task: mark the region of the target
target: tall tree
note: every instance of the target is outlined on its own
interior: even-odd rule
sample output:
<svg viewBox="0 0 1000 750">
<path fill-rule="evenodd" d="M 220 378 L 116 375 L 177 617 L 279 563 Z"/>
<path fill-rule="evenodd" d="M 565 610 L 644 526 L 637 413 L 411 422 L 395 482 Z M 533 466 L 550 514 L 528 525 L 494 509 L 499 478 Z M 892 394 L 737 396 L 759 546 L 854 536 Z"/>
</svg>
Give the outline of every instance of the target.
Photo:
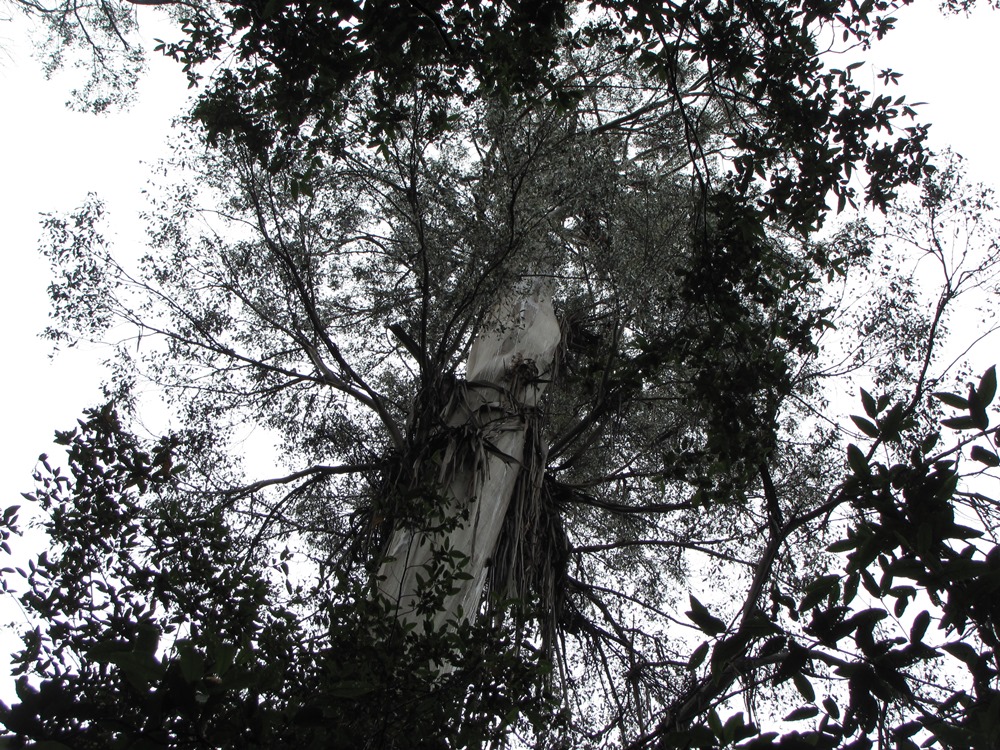
<svg viewBox="0 0 1000 750">
<path fill-rule="evenodd" d="M 387 373 L 377 381 L 396 385 L 398 399 L 383 398 L 386 412 L 406 421 L 400 450 L 373 405 L 337 421 L 315 393 L 342 387 L 318 382 L 289 365 L 292 346 L 231 291 L 253 289 L 259 310 L 279 280 L 271 265 L 253 264 L 247 243 L 209 245 L 154 264 L 141 291 L 178 304 L 144 335 L 168 333 L 172 351 L 148 366 L 186 392 L 190 429 L 148 446 L 126 433 L 109 406 L 58 437 L 69 448 L 70 474 L 42 465 L 35 499 L 47 511 L 54 548 L 32 564 L 24 604 L 41 618 L 19 657 L 20 669 L 43 680 L 19 682 L 19 704 L 2 715 L 14 735 L 77 746 L 145 741 L 172 746 L 255 745 L 412 746 L 414 736 L 473 748 L 515 733 L 544 745 L 655 747 L 868 747 L 872 737 L 910 747 L 914 737 L 940 747 L 991 747 L 996 742 L 996 614 L 988 603 L 995 578 L 996 505 L 976 479 L 998 463 L 987 411 L 996 391 L 992 369 L 964 394 L 935 389 L 934 354 L 952 300 L 992 282 L 996 261 L 988 194 L 963 191 L 952 168 L 927 186 L 921 204 L 894 213 L 886 237 L 910 241 L 942 266 L 944 282 L 935 306 L 895 275 L 854 327 L 850 367 L 865 373 L 872 344 L 900 353 L 888 369 L 876 358 L 876 396 L 864 389 L 845 468 L 838 436 L 808 429 L 819 404 L 810 385 L 831 372 L 830 351 L 804 345 L 776 400 L 775 420 L 728 424 L 723 417 L 765 402 L 766 392 L 703 389 L 696 366 L 711 352 L 729 365 L 734 350 L 700 343 L 688 324 L 676 346 L 705 349 L 686 361 L 663 343 L 617 353 L 609 341 L 641 335 L 667 304 L 631 316 L 637 333 L 608 327 L 610 314 L 580 325 L 534 423 L 532 440 L 551 447 L 539 490 L 516 492 L 491 566 L 483 621 L 448 617 L 444 627 L 430 626 L 468 576 L 464 553 L 444 544 L 462 519 L 442 478 L 455 451 L 491 453 L 475 424 L 447 424 L 448 404 L 477 391 L 457 374 L 426 414 L 426 437 L 414 438 L 422 403 L 417 380 Z M 224 438 L 231 425 L 256 413 L 282 429 L 289 455 L 317 461 L 290 474 L 241 485 Z M 378 595 L 385 540 L 402 527 L 431 539 L 416 615 L 398 619 L 398 599 Z M 884 256 L 873 233 L 855 226 L 830 246 L 799 247 L 824 265 L 859 265 L 873 252 L 880 268 L 913 256 L 894 248 Z M 237 245 L 252 282 L 211 286 L 206 269 Z M 423 354 L 390 331 L 377 367 L 393 352 L 414 367 Z M 128 276 L 94 294 L 78 288 L 93 303 L 127 299 Z M 338 308 L 362 320 L 378 308 L 362 306 L 363 284 Z M 934 401 L 962 411 L 943 422 L 959 439 L 943 442 Z M 604 380 L 615 410 L 603 408 L 593 378 Z M 69 285 L 106 278 L 94 270 L 68 275 Z M 293 299 L 286 288 L 271 298 L 283 315 Z M 224 300 L 229 311 L 226 326 L 209 330 Z M 590 296 L 603 279 L 580 268 Z M 249 357 L 236 341 L 274 347 Z M 317 356 L 304 347 L 296 353 L 305 372 Z M 770 731 L 781 715 L 803 729 Z M 72 222 L 87 237 L 89 216 Z M 944 659 L 940 678 L 926 668 Z M 686 304 L 680 324 L 699 310 Z M 794 694 L 804 703 L 786 715 Z M 389 289 L 379 276 L 368 289 Z"/>
<path fill-rule="evenodd" d="M 49 510 L 58 554 L 35 562 L 25 603 L 43 619 L 20 657 L 21 669 L 43 679 L 36 696 L 27 680 L 2 721 L 17 737 L 72 745 L 112 743 L 408 746 L 414 733 L 472 747 L 519 730 L 543 744 L 634 746 L 862 746 L 873 730 L 987 747 L 995 731 L 987 710 L 995 690 L 994 613 L 974 602 L 990 583 L 992 541 L 958 552 L 956 540 L 981 532 L 948 521 L 947 510 L 964 499 L 950 457 L 966 444 L 933 453 L 930 366 L 951 290 L 928 320 L 894 324 L 905 285 L 852 331 L 863 351 L 880 345 L 906 354 L 854 422 L 872 446 L 844 448 L 816 419 L 827 362 L 820 344 L 837 311 L 818 279 L 852 278 L 875 250 L 871 233 L 857 225 L 822 243 L 803 232 L 820 222 L 829 191 L 851 199 L 846 177 L 867 162 L 876 204 L 924 170 L 920 129 L 887 146 L 870 133 L 904 110 L 855 87 L 848 71 L 824 71 L 814 40 L 835 9 L 739 3 L 630 15 L 624 30 L 603 18 L 551 37 L 551 54 L 486 81 L 484 56 L 494 27 L 471 24 L 469 61 L 450 68 L 433 48 L 398 43 L 399 57 L 383 69 L 364 56 L 317 95 L 326 67 L 284 37 L 290 23 L 378 54 L 388 38 L 299 13 L 323 10 L 287 6 L 234 25 L 246 65 L 220 73 L 195 113 L 208 130 L 168 165 L 150 217 L 151 253 L 134 269 L 117 260 L 100 235 L 100 202 L 47 222 L 58 342 L 131 328 L 109 391 L 124 410 L 141 408 L 130 387 L 139 377 L 163 385 L 185 429 L 154 446 L 143 446 L 106 406 L 59 439 L 70 448 L 72 484 L 43 465 L 35 498 Z M 966 638 L 949 644 L 975 682 L 973 693 L 921 678 L 917 669 L 940 650 L 921 646 L 930 615 L 918 615 L 905 648 L 884 627 L 878 607 L 856 612 L 857 587 L 909 604 L 914 593 L 892 582 L 906 575 L 940 600 L 939 622 Z M 814 685 L 828 669 L 840 670 L 848 695 L 831 686 L 821 721 L 808 732 L 766 733 L 783 695 L 763 688 L 790 680 L 808 704 L 787 720 L 819 716 Z M 288 474 L 242 479 L 232 434 L 246 424 L 268 428 L 283 452 Z M 987 439 L 990 372 L 968 394 L 940 397 L 969 414 L 947 424 Z M 964 200 L 947 180 L 928 183 L 923 211 L 933 217 Z M 891 23 L 868 21 L 875 6 L 842 12 L 836 22 L 856 38 Z M 953 262 L 937 241 L 928 246 L 954 284 Z M 993 534 L 990 502 L 967 498 Z M 732 713 L 739 690 L 759 718 Z M 853 551 L 846 570 L 823 550 Z M 499 14 L 500 28 L 520 32 L 522 21 Z M 972 458 L 991 466 L 989 449 L 979 442 Z M 413 567 L 399 551 L 422 548 Z"/>
</svg>

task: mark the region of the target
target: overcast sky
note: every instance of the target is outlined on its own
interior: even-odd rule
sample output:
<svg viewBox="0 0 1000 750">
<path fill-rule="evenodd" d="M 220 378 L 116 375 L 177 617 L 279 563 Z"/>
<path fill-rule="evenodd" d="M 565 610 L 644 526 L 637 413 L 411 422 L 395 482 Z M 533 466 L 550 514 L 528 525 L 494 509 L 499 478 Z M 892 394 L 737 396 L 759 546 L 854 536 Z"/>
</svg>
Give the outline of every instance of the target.
<svg viewBox="0 0 1000 750">
<path fill-rule="evenodd" d="M 2 382 L 4 424 L 0 434 L 0 510 L 19 501 L 19 492 L 31 488 L 30 475 L 39 452 L 51 450 L 52 430 L 70 428 L 81 409 L 99 402 L 99 351 L 67 352 L 50 359 L 50 345 L 37 337 L 46 324 L 48 268 L 36 251 L 40 212 L 71 210 L 93 191 L 108 202 L 114 239 L 124 248 L 143 241 L 135 216 L 143 207 L 141 191 L 147 180 L 147 164 L 162 156 L 170 119 L 182 109 L 187 92 L 184 77 L 174 63 L 155 60 L 140 87 L 138 102 L 128 113 L 103 117 L 68 112 L 66 82 L 44 80 L 16 21 L 0 22 L 0 214 L 5 260 L 0 279 L 0 332 L 4 354 Z M 978 179 L 998 183 L 998 110 L 995 81 L 1000 64 L 1000 12 L 980 11 L 972 18 L 940 16 L 934 2 L 923 1 L 899 12 L 898 30 L 874 51 L 865 70 L 876 90 L 878 70 L 888 66 L 904 74 L 899 89 L 912 101 L 928 102 L 920 110 L 922 120 L 931 123 L 934 148 L 952 147 L 969 159 L 970 172 Z M 860 52 L 844 62 L 862 58 Z"/>
</svg>

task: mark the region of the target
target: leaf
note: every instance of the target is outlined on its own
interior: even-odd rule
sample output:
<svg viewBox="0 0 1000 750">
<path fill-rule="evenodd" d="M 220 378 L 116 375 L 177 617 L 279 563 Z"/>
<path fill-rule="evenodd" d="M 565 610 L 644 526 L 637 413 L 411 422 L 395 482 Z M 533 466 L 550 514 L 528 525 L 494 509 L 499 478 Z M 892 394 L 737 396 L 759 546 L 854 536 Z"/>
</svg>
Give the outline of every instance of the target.
<svg viewBox="0 0 1000 750">
<path fill-rule="evenodd" d="M 900 598 L 895 602 L 894 609 L 894 613 L 897 618 L 901 617 L 905 611 L 908 602 L 906 598 Z"/>
<path fill-rule="evenodd" d="M 880 434 L 886 440 L 898 442 L 899 440 L 900 432 L 904 425 L 904 410 L 902 404 L 896 403 L 879 423 Z"/>
<path fill-rule="evenodd" d="M 875 438 L 879 436 L 879 431 L 875 424 L 861 416 L 853 415 L 852 414 L 851 419 L 860 430 L 869 437 Z"/>
<path fill-rule="evenodd" d="M 823 707 L 834 720 L 839 720 L 840 716 L 840 709 L 834 700 L 827 696 L 822 702 Z"/>
<path fill-rule="evenodd" d="M 370 693 L 376 689 L 376 686 L 370 682 L 363 680 L 345 680 L 331 686 L 327 689 L 330 695 L 340 698 L 356 698 Z"/>
<path fill-rule="evenodd" d="M 897 740 L 909 738 L 915 734 L 923 728 L 923 725 L 918 721 L 908 721 L 895 728 L 892 733 L 893 737 Z"/>
<path fill-rule="evenodd" d="M 721 738 L 724 743 L 734 743 L 755 735 L 756 733 L 756 728 L 746 723 L 743 712 L 738 712 L 727 719 L 722 729 Z"/>
<path fill-rule="evenodd" d="M 939 432 L 933 432 L 926 436 L 921 442 L 920 449 L 925 454 L 930 452 L 940 440 L 940 436 Z"/>
<path fill-rule="evenodd" d="M 716 737 L 722 737 L 724 728 L 721 720 L 716 710 L 712 709 L 709 713 L 708 718 L 708 725 Z"/>
<path fill-rule="evenodd" d="M 825 594 L 831 591 L 835 585 L 840 581 L 840 574 L 832 573 L 834 574 L 826 574 L 818 577 L 806 585 L 805 591 L 809 592 L 820 591 Z"/>
<path fill-rule="evenodd" d="M 698 646 L 691 655 L 688 661 L 687 668 L 693 671 L 703 663 L 709 648 L 709 642 L 706 641 Z"/>
<path fill-rule="evenodd" d="M 968 408 L 968 400 L 955 394 L 944 392 L 934 392 L 932 395 L 949 406 L 964 410 Z"/>
<path fill-rule="evenodd" d="M 150 623 L 139 623 L 135 646 L 135 652 L 153 655 L 156 651 L 159 644 L 160 634 L 159 629 L 154 625 Z"/>
<path fill-rule="evenodd" d="M 874 419 L 877 415 L 879 410 L 878 410 L 877 405 L 874 399 L 865 389 L 861 388 L 860 393 L 863 407 L 868 417 Z"/>
<path fill-rule="evenodd" d="M 855 549 L 858 544 L 857 539 L 852 538 L 840 540 L 831 544 L 827 547 L 827 551 L 833 553 L 840 553 Z"/>
<path fill-rule="evenodd" d="M 751 635 L 755 639 L 782 633 L 781 629 L 763 612 L 757 608 L 753 608 L 744 619 L 740 630 Z"/>
<path fill-rule="evenodd" d="M 808 705 L 806 706 L 802 706 L 794 710 L 784 717 L 784 721 L 794 722 L 808 719 L 816 716 L 819 712 L 819 708 L 814 705 Z"/>
<path fill-rule="evenodd" d="M 953 524 L 949 531 L 951 538 L 962 539 L 978 538 L 984 536 L 984 532 L 978 529 L 974 529 L 960 524 Z"/>
<path fill-rule="evenodd" d="M 748 644 L 752 639 L 752 635 L 741 629 L 736 635 L 720 640 L 713 649 L 711 659 L 711 666 L 713 674 L 719 674 L 723 669 L 731 664 L 733 660 L 741 657 L 746 654 Z"/>
<path fill-rule="evenodd" d="M 725 632 L 726 626 L 724 622 L 711 614 L 693 595 L 688 595 L 692 609 L 685 614 L 705 633 L 711 635 L 717 635 Z"/>
<path fill-rule="evenodd" d="M 672 736 L 677 740 L 682 740 L 676 747 L 693 748 L 716 748 L 718 743 L 715 735 L 709 727 L 702 725 L 696 725 L 684 730 L 679 730 Z"/>
<path fill-rule="evenodd" d="M 183 647 L 179 646 L 178 650 L 180 654 L 179 662 L 181 671 L 186 682 L 193 683 L 204 677 L 205 672 L 205 668 L 204 656 L 189 643 L 185 643 Z"/>
<path fill-rule="evenodd" d="M 209 650 L 208 656 L 213 660 L 213 671 L 220 676 L 224 675 L 234 664 L 237 651 L 237 647 L 231 643 L 225 642 L 216 643 Z"/>
<path fill-rule="evenodd" d="M 774 741 L 779 735 L 775 732 L 766 732 L 755 737 L 750 741 L 739 746 L 740 750 L 770 750 L 779 746 Z"/>
<path fill-rule="evenodd" d="M 979 445 L 976 445 L 972 447 L 970 454 L 972 459 L 991 467 L 995 467 L 1000 466 L 1000 460 L 995 453 Z"/>
<path fill-rule="evenodd" d="M 123 653 L 128 653 L 130 650 L 128 642 L 120 640 L 106 640 L 98 643 L 86 652 L 86 657 L 100 663 L 112 663 L 112 658 L 118 654 Z"/>
<path fill-rule="evenodd" d="M 848 576 L 843 588 L 843 601 L 845 605 L 849 605 L 854 599 L 856 597 L 861 578 L 859 573 L 855 571 Z"/>
<path fill-rule="evenodd" d="M 861 477 L 866 477 L 870 475 L 870 471 L 867 459 L 862 451 L 853 443 L 847 447 L 847 456 L 850 467 L 856 476 Z"/>
<path fill-rule="evenodd" d="M 796 688 L 805 700 L 811 703 L 815 701 L 815 692 L 809 680 L 801 673 L 792 674 L 792 680 Z"/>
<path fill-rule="evenodd" d="M 787 640 L 784 635 L 779 635 L 770 638 L 762 644 L 758 652 L 758 658 L 765 658 L 780 651 L 784 646 Z"/>
<path fill-rule="evenodd" d="M 960 416 L 942 420 L 941 424 L 946 427 L 959 431 L 963 430 L 976 429 L 977 426 L 973 419 L 969 416 Z"/>
<path fill-rule="evenodd" d="M 970 384 L 969 389 L 969 408 L 968 406 L 969 415 L 975 427 L 981 430 L 987 429 L 989 425 L 989 418 L 985 409 L 985 404 L 981 403 L 976 392 Z"/>
<path fill-rule="evenodd" d="M 921 611 L 915 618 L 910 630 L 909 638 L 911 643 L 920 643 L 929 625 L 931 617 L 928 611 Z"/>
<path fill-rule="evenodd" d="M 151 682 L 159 680 L 162 675 L 162 665 L 153 657 L 147 654 L 132 652 L 119 652 L 108 656 L 107 661 L 119 667 L 131 684 L 140 690 L 146 690 Z"/>
<path fill-rule="evenodd" d="M 807 585 L 805 589 L 805 594 L 799 604 L 798 611 L 804 612 L 814 607 L 830 595 L 835 594 L 839 598 L 840 593 L 839 588 L 840 575 L 836 574 L 827 574 L 819 577 Z"/>
<path fill-rule="evenodd" d="M 960 641 L 944 644 L 941 648 L 970 667 L 974 667 L 980 660 L 980 654 L 970 644 Z"/>
<path fill-rule="evenodd" d="M 866 569 L 860 569 L 862 584 L 867 592 L 871 595 L 875 597 L 881 596 L 881 587 L 875 580 L 873 575 Z"/>
<path fill-rule="evenodd" d="M 996 394 L 997 385 L 996 366 L 991 366 L 981 378 L 976 390 L 977 401 L 981 404 L 983 408 L 991 404 Z"/>
</svg>

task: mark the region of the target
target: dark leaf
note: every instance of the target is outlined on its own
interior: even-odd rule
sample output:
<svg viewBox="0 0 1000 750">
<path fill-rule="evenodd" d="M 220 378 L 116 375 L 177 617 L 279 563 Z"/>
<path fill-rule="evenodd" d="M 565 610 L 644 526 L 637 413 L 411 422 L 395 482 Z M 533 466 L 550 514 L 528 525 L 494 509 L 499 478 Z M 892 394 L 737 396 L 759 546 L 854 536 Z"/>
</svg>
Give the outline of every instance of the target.
<svg viewBox="0 0 1000 750">
<path fill-rule="evenodd" d="M 823 698 L 822 704 L 827 713 L 835 720 L 840 720 L 840 710 L 836 702 L 830 697 Z"/>
<path fill-rule="evenodd" d="M 991 404 L 996 394 L 997 385 L 996 366 L 991 366 L 984 374 L 981 378 L 976 390 L 976 395 L 978 403 L 984 408 Z"/>
<path fill-rule="evenodd" d="M 978 651 L 969 644 L 964 642 L 960 641 L 944 644 L 941 648 L 970 667 L 974 667 L 980 661 L 980 655 Z"/>
<path fill-rule="evenodd" d="M 784 717 L 784 721 L 792 722 L 805 720 L 816 716 L 819 712 L 819 708 L 814 705 L 808 705 L 806 706 L 802 706 L 794 710 Z"/>
<path fill-rule="evenodd" d="M 991 467 L 995 467 L 1000 466 L 1000 460 L 995 453 L 979 445 L 974 445 L 969 453 L 972 459 Z"/>
<path fill-rule="evenodd" d="M 833 553 L 840 553 L 849 551 L 855 549 L 858 545 L 858 540 L 851 538 L 853 539 L 845 539 L 835 542 L 827 547 L 827 551 Z"/>
<path fill-rule="evenodd" d="M 875 424 L 861 416 L 853 415 L 850 417 L 857 427 L 866 435 L 873 438 L 879 437 L 879 430 Z"/>
<path fill-rule="evenodd" d="M 792 680 L 796 688 L 800 694 L 806 701 L 811 703 L 815 701 L 815 692 L 809 680 L 802 673 L 792 674 Z"/>
<path fill-rule="evenodd" d="M 694 651 L 689 658 L 687 666 L 689 670 L 695 670 L 703 663 L 707 655 L 709 648 L 709 642 L 706 641 L 699 645 Z"/>
<path fill-rule="evenodd" d="M 911 627 L 909 636 L 911 643 L 920 643 L 930 623 L 930 613 L 926 611 L 921 611 L 914 619 L 913 625 Z"/>
<path fill-rule="evenodd" d="M 690 604 L 692 609 L 685 614 L 704 632 L 709 635 L 718 635 L 726 631 L 726 626 L 724 622 L 711 614 L 693 595 L 689 595 Z"/>
<path fill-rule="evenodd" d="M 871 419 L 875 419 L 879 412 L 875 400 L 865 389 L 861 388 L 860 393 L 863 407 L 866 413 Z"/>
<path fill-rule="evenodd" d="M 942 420 L 941 424 L 946 427 L 956 430 L 962 430 L 977 429 L 977 425 L 971 416 L 961 416 Z"/>
<path fill-rule="evenodd" d="M 866 477 L 870 475 L 870 471 L 867 459 L 862 451 L 855 444 L 850 444 L 847 449 L 847 454 L 849 465 L 856 476 L 861 477 Z"/>
<path fill-rule="evenodd" d="M 967 409 L 969 405 L 968 400 L 955 394 L 944 392 L 934 392 L 933 394 L 935 397 L 949 406 L 963 410 Z"/>
<path fill-rule="evenodd" d="M 968 400 L 969 404 L 968 409 L 969 415 L 975 427 L 981 430 L 986 430 L 989 425 L 989 418 L 984 404 L 980 401 L 976 390 L 970 384 Z"/>
</svg>

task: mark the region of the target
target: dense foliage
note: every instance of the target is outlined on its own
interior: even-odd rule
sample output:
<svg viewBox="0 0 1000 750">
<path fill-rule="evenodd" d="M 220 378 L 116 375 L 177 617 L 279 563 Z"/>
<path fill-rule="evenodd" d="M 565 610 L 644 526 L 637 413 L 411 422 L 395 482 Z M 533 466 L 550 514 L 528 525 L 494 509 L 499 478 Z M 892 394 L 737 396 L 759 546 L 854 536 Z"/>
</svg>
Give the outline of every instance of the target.
<svg viewBox="0 0 1000 750">
<path fill-rule="evenodd" d="M 111 340 L 118 344 L 105 404 L 56 439 L 69 451 L 66 474 L 43 457 L 32 495 L 52 545 L 25 570 L 6 569 L 4 583 L 33 619 L 17 661 L 19 703 L 0 712 L 11 742 L 53 747 L 210 746 L 475 747 L 504 744 L 545 747 L 995 747 L 1000 739 L 995 476 L 994 369 L 977 376 L 948 364 L 946 325 L 959 298 L 992 305 L 998 256 L 990 193 L 965 186 L 957 159 L 930 163 L 920 125 L 895 133 L 905 102 L 859 89 L 849 67 L 828 71 L 818 51 L 825 40 L 862 43 L 891 29 L 891 3 L 716 3 L 593 5 L 585 18 L 563 3 L 429 6 L 346 3 L 177 5 L 184 40 L 163 46 L 195 76 L 223 53 L 151 198 L 148 255 L 130 260 L 109 246 L 97 197 L 70 216 L 47 216 L 44 251 L 54 266 L 52 341 Z M 447 536 L 476 506 L 452 514 L 446 478 L 498 451 L 481 431 L 446 418 L 477 384 L 464 380 L 466 355 L 496 309 L 530 279 L 551 288 L 562 331 L 558 369 L 532 416 L 527 454 L 491 565 L 481 612 L 433 631 L 400 621 L 377 589 L 388 537 L 402 526 Z M 436 545 L 420 593 L 429 619 L 465 574 L 466 550 Z M 867 200 L 887 214 L 816 235 L 831 202 L 852 204 L 852 174 L 868 173 Z M 152 441 L 137 436 L 150 382 L 164 395 L 180 428 Z M 861 385 L 861 408 L 844 427 L 827 400 L 843 384 Z M 249 430 L 266 435 L 275 451 L 247 451 Z M 906 182 L 921 183 L 912 203 L 893 198 Z M 14 508 L 2 518 L 5 546 L 17 522 Z M 538 377 L 530 362 L 515 362 L 521 377 Z"/>
<path fill-rule="evenodd" d="M 17 671 L 46 677 L 33 685 L 25 675 L 17 681 L 18 704 L 4 712 L 4 725 L 14 733 L 51 743 L 48 747 L 302 747 L 423 746 L 413 738 L 424 738 L 428 748 L 442 735 L 469 745 L 504 736 L 505 716 L 533 715 L 540 723 L 547 700 L 530 696 L 537 669 L 513 657 L 509 635 L 467 626 L 408 644 L 378 601 L 337 573 L 317 578 L 311 590 L 291 590 L 287 552 L 263 564 L 247 556 L 247 544 L 236 537 L 217 507 L 192 507 L 186 493 L 177 493 L 174 478 L 184 469 L 171 463 L 179 435 L 146 446 L 123 430 L 112 407 L 89 411 L 76 430 L 60 434 L 57 441 L 67 447 L 72 482 L 42 456 L 38 492 L 32 497 L 46 513 L 52 548 L 30 564 L 30 589 L 22 603 L 45 624 L 26 635 Z M 435 681 L 432 666 L 447 658 L 456 674 Z M 313 611 L 307 624 L 302 621 L 303 606 Z M 276 594 L 283 579 L 288 597 Z M 485 653 L 486 642 L 500 653 Z"/>
<path fill-rule="evenodd" d="M 138 5 L 157 5 L 177 23 L 181 37 L 159 41 L 156 49 L 179 61 L 194 85 L 209 77 L 194 113 L 212 139 L 227 135 L 238 139 L 273 169 L 285 169 L 293 155 L 327 155 L 357 136 L 352 125 L 373 141 L 391 140 L 408 118 L 412 94 L 417 89 L 443 128 L 458 102 L 465 106 L 483 98 L 545 98 L 554 106 L 571 110 L 580 95 L 578 83 L 565 77 L 560 61 L 567 47 L 589 48 L 598 39 L 611 39 L 622 54 L 665 83 L 661 99 L 683 110 L 694 169 L 701 169 L 705 146 L 695 135 L 707 100 L 724 108 L 740 191 L 749 191 L 757 176 L 768 176 L 761 209 L 803 228 L 819 223 L 829 193 L 843 203 L 854 201 L 853 173 L 868 173 L 865 199 L 880 207 L 892 198 L 898 185 L 919 176 L 926 131 L 914 124 L 897 134 L 899 116 L 912 112 L 892 94 L 872 96 L 852 79 L 853 65 L 827 69 L 819 53 L 838 45 L 845 50 L 866 46 L 893 29 L 894 14 L 907 0 L 849 2 L 763 0 L 586 3 L 546 0 L 504 3 L 454 2 L 286 2 L 275 0 L 208 3 L 144 0 Z M 71 0 L 51 6 L 25 0 L 13 1 L 47 23 L 54 52 L 49 66 L 59 65 L 67 48 L 84 47 L 92 76 L 78 95 L 82 105 L 104 109 L 129 96 L 142 61 L 134 4 L 117 0 Z M 684 81 L 679 74 L 694 63 L 699 75 Z M 880 74 L 886 83 L 897 81 L 898 74 L 886 69 Z M 970 3 L 948 3 L 954 11 Z"/>
</svg>

